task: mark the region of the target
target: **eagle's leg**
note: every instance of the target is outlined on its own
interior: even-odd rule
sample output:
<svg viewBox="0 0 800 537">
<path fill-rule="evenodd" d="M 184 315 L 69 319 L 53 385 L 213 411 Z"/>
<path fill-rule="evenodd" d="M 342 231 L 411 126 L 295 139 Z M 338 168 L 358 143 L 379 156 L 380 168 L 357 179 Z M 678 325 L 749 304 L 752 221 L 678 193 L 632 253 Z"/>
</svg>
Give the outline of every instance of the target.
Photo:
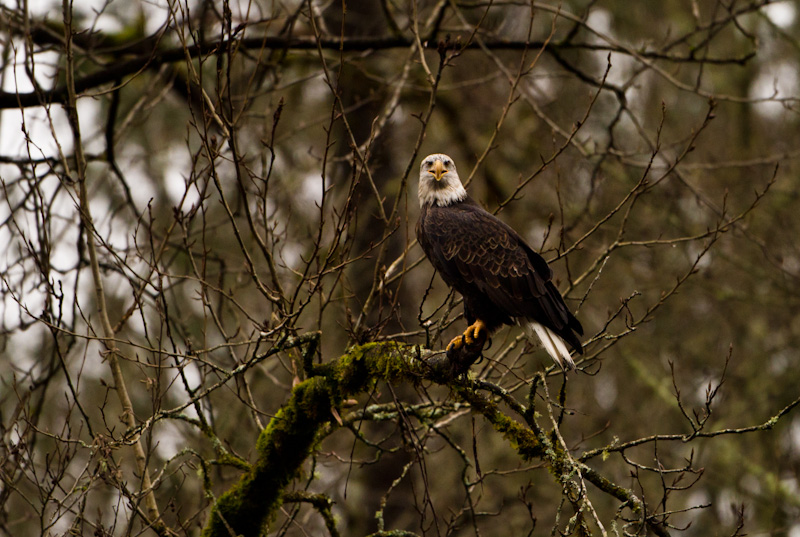
<svg viewBox="0 0 800 537">
<path fill-rule="evenodd" d="M 488 330 L 485 323 L 479 319 L 476 322 L 469 326 L 463 334 L 452 339 L 446 349 L 448 351 L 459 348 L 465 344 L 470 346 L 478 342 L 483 343 L 488 336 Z"/>
</svg>

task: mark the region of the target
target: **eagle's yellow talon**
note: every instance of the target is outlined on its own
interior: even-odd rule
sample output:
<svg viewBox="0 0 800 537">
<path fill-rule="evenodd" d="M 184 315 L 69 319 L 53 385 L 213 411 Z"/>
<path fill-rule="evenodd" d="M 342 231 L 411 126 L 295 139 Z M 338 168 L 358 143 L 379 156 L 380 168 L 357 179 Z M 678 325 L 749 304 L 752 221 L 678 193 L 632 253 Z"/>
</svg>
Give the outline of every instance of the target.
<svg viewBox="0 0 800 537">
<path fill-rule="evenodd" d="M 463 334 L 452 339 L 446 347 L 446 351 L 456 350 L 465 345 L 471 346 L 482 339 L 484 333 L 488 336 L 485 324 L 479 320 L 468 327 Z"/>
<path fill-rule="evenodd" d="M 456 350 L 463 346 L 465 339 L 465 335 L 461 335 L 452 339 L 446 347 L 446 351 Z"/>
<path fill-rule="evenodd" d="M 466 340 L 467 345 L 471 345 L 477 341 L 481 340 L 481 332 L 486 331 L 486 325 L 482 321 L 478 320 L 470 326 L 467 329 L 464 334 L 465 342 Z"/>
<path fill-rule="evenodd" d="M 471 345 L 474 343 L 474 339 L 472 335 L 471 336 L 472 328 L 473 327 L 469 327 L 465 332 L 463 337 L 464 337 L 465 342 L 467 345 Z"/>
</svg>

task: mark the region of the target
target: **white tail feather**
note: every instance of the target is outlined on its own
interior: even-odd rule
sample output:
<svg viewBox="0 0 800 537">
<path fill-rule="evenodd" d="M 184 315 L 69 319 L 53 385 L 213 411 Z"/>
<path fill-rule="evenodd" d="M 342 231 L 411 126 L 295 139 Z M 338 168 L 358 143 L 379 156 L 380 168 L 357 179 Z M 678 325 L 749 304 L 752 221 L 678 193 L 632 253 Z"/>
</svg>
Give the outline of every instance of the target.
<svg viewBox="0 0 800 537">
<path fill-rule="evenodd" d="M 531 322 L 524 326 L 534 331 L 541 341 L 545 349 L 557 364 L 564 370 L 575 370 L 575 364 L 563 339 L 550 329 L 536 322 Z M 527 330 L 529 334 L 531 330 Z"/>
</svg>

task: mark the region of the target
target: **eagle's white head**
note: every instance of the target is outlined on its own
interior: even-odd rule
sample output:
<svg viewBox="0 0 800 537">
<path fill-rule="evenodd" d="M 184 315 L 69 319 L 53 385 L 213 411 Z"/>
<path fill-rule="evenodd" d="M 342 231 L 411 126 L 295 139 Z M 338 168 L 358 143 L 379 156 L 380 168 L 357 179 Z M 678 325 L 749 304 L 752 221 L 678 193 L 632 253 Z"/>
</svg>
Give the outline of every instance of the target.
<svg viewBox="0 0 800 537">
<path fill-rule="evenodd" d="M 467 197 L 467 193 L 459 178 L 453 159 L 444 154 L 431 154 L 423 159 L 421 163 L 418 190 L 419 201 L 421 206 L 432 205 L 443 207 L 462 201 Z"/>
</svg>

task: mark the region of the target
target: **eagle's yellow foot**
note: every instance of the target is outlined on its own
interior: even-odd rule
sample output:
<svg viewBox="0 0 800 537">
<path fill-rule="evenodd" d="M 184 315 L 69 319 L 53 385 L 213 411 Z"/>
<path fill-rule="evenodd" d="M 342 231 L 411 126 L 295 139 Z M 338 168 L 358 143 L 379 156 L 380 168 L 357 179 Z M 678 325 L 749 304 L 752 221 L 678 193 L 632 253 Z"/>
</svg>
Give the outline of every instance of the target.
<svg viewBox="0 0 800 537">
<path fill-rule="evenodd" d="M 446 348 L 446 351 L 457 350 L 465 344 L 469 346 L 474 344 L 477 341 L 485 340 L 488 335 L 485 323 L 479 320 L 478 320 L 467 328 L 467 329 L 463 334 L 452 339 Z"/>
<path fill-rule="evenodd" d="M 464 343 L 465 339 L 465 335 L 459 335 L 451 340 L 447 346 L 446 351 L 456 350 L 462 347 Z"/>
<path fill-rule="evenodd" d="M 486 325 L 480 320 L 478 320 L 466 329 L 463 335 L 466 344 L 471 345 L 480 340 L 485 339 L 488 333 L 484 336 L 480 336 L 482 332 L 487 333 Z"/>
</svg>

